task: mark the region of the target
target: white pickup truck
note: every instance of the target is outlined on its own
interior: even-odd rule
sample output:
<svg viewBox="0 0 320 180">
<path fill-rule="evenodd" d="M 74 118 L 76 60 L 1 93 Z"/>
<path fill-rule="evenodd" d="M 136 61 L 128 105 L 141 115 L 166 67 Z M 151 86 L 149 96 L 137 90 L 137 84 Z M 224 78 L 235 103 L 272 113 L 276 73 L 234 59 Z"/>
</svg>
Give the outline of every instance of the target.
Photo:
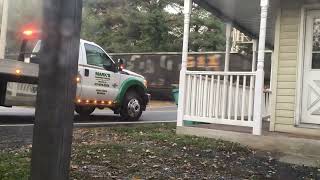
<svg viewBox="0 0 320 180">
<path fill-rule="evenodd" d="M 75 102 L 76 106 L 75 111 L 82 116 L 88 116 L 97 108 L 101 109 L 106 108 L 110 108 L 116 114 L 120 114 L 123 119 L 131 121 L 138 121 L 143 111 L 144 112 L 151 96 L 147 92 L 147 83 L 144 77 L 140 75 L 122 68 L 121 63 L 117 63 L 98 45 L 92 42 L 86 41 L 81 39 L 80 42 L 78 66 L 78 77 L 74 77 L 77 82 L 77 92 Z M 36 55 L 32 55 L 28 62 L 24 62 L 13 60 L 0 60 L 0 106 L 8 106 L 35 105 L 36 85 L 38 77 L 38 64 L 40 60 Z M 41 44 L 39 40 L 34 49 L 32 54 L 38 54 Z"/>
</svg>

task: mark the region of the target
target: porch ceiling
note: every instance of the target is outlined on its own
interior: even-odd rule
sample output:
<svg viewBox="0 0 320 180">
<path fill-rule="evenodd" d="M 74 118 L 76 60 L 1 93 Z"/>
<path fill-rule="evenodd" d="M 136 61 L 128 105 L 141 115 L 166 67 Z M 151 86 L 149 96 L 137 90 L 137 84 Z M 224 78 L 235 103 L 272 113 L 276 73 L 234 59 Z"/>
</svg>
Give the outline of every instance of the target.
<svg viewBox="0 0 320 180">
<path fill-rule="evenodd" d="M 250 37 L 255 38 L 259 38 L 260 20 L 260 0 L 194 0 L 196 3 L 210 12 L 211 12 L 221 19 L 226 22 L 232 22 L 235 27 Z M 270 5 L 268 13 L 267 31 L 266 44 L 271 48 L 273 47 L 274 39 L 274 35 L 277 12 L 279 5 L 279 0 L 270 0 Z"/>
</svg>

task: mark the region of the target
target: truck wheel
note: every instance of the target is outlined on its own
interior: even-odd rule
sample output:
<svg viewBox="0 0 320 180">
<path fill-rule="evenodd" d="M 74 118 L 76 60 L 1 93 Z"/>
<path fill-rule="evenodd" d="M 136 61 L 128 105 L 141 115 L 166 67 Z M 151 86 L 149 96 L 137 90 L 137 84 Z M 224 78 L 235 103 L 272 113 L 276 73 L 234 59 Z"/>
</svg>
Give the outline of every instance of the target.
<svg viewBox="0 0 320 180">
<path fill-rule="evenodd" d="M 94 112 L 95 108 L 96 107 L 86 106 L 77 106 L 76 105 L 75 110 L 80 116 L 88 116 Z"/>
<path fill-rule="evenodd" d="M 142 100 L 140 96 L 135 92 L 134 91 L 130 91 L 128 92 L 127 92 L 124 98 L 124 99 L 120 113 L 120 114 L 123 119 L 123 120 L 132 121 L 138 121 L 142 114 Z"/>
</svg>

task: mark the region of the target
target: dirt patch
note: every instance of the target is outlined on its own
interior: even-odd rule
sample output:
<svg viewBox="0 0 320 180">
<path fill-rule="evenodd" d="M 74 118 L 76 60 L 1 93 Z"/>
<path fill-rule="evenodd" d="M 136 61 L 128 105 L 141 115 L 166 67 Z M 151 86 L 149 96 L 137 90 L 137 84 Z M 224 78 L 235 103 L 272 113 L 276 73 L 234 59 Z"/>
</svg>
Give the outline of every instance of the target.
<svg viewBox="0 0 320 180">
<path fill-rule="evenodd" d="M 93 164 L 98 165 L 101 169 L 108 169 L 99 175 L 102 179 L 114 178 L 159 179 L 235 179 L 263 179 L 267 178 L 274 179 L 292 179 L 317 178 L 319 171 L 315 168 L 311 168 L 300 166 L 295 166 L 279 162 L 274 159 L 271 153 L 265 152 L 258 152 L 238 144 L 212 139 L 176 135 L 174 125 L 152 125 L 132 128 L 90 129 L 76 131 L 75 136 L 81 135 L 81 138 L 75 138 L 75 142 L 80 140 L 82 144 L 86 144 L 87 140 L 94 139 L 87 145 L 74 149 L 75 155 L 73 159 L 78 160 L 85 156 L 85 162 L 73 161 L 77 162 L 77 166 L 81 167 Z M 93 179 L 98 173 L 79 172 L 75 169 L 73 172 L 75 178 L 86 177 L 83 179 Z"/>
</svg>

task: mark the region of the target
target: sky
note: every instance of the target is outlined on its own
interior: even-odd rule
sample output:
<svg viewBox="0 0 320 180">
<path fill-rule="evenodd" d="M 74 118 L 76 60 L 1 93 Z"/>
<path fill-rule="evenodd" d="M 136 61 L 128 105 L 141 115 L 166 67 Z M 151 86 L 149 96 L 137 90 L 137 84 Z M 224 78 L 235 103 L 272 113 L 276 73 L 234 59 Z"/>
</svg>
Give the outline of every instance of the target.
<svg viewBox="0 0 320 180">
<path fill-rule="evenodd" d="M 165 9 L 166 11 L 173 14 L 177 14 L 181 12 L 182 11 L 182 7 L 172 6 L 173 5 L 168 5 Z"/>
</svg>

